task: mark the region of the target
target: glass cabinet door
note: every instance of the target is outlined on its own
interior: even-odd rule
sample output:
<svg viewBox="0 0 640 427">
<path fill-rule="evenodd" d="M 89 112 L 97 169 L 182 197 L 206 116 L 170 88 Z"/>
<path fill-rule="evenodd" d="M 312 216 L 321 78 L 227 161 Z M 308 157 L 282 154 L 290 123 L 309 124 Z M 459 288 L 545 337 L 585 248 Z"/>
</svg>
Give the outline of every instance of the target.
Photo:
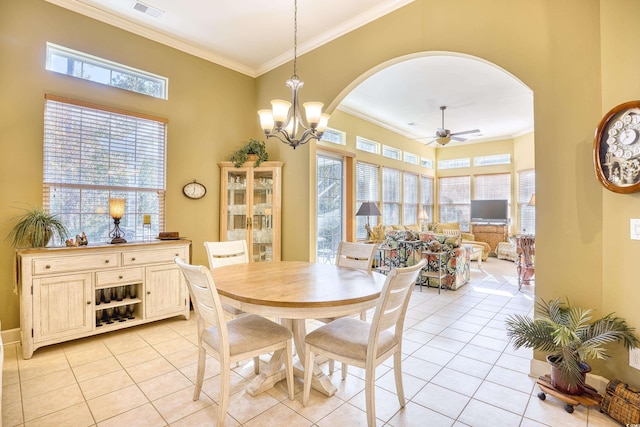
<svg viewBox="0 0 640 427">
<path fill-rule="evenodd" d="M 253 184 L 252 201 L 253 205 L 252 220 L 250 225 L 252 230 L 251 236 L 252 252 L 253 261 L 273 261 L 273 198 L 274 176 L 273 170 L 268 169 L 266 170 L 255 170 L 253 176 Z"/>
<path fill-rule="evenodd" d="M 249 201 L 247 199 L 247 171 L 242 169 L 235 169 L 227 172 L 227 197 L 228 203 L 227 207 L 226 233 L 226 240 L 243 240 L 247 239 L 247 230 L 248 226 L 247 215 L 247 205 Z"/>
</svg>

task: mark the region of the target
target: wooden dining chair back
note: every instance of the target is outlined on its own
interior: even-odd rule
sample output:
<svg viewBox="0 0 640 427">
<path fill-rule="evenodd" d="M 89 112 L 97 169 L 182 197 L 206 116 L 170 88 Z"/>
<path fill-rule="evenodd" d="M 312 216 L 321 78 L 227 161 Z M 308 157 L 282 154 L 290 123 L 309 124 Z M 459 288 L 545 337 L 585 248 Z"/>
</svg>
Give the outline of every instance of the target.
<svg viewBox="0 0 640 427">
<path fill-rule="evenodd" d="M 376 244 L 363 244 L 343 241 L 339 243 L 335 264 L 339 266 L 367 271 L 371 271 L 374 254 L 377 246 Z"/>
<path fill-rule="evenodd" d="M 226 321 L 218 294 L 210 270 L 203 266 L 193 266 L 176 257 L 175 262 L 180 268 L 186 280 L 196 316 L 198 339 L 198 362 L 196 382 L 193 399 L 198 400 L 202 389 L 207 353 L 220 362 L 220 392 L 217 425 L 222 427 L 229 402 L 231 364 L 236 362 L 283 349 L 285 353 L 286 376 L 289 398 L 294 400 L 294 391 L 292 353 L 292 334 L 290 330 L 261 316 L 250 314 Z"/>
<path fill-rule="evenodd" d="M 210 241 L 203 242 L 208 256 L 209 267 L 212 269 L 229 265 L 248 263 L 249 258 L 246 240 L 237 240 L 233 241 L 212 242 Z M 245 314 L 245 312 L 223 303 L 223 308 L 229 317 L 234 318 Z M 259 359 L 257 356 L 254 360 L 254 373 L 259 374 Z"/>
<path fill-rule="evenodd" d="M 394 356 L 394 373 L 398 399 L 401 407 L 405 407 L 405 402 L 402 379 L 401 350 L 404 320 L 411 294 L 420 271 L 427 263 L 422 259 L 417 265 L 394 269 L 389 272 L 377 303 L 374 316 L 371 324 L 351 317 L 340 318 L 317 329 L 305 336 L 305 366 L 313 366 L 316 355 L 322 355 L 342 362 L 342 379 L 346 378 L 348 364 L 365 369 L 365 388 L 367 423 L 369 427 L 376 426 L 375 409 L 375 368 L 390 357 Z M 313 371 L 305 369 L 303 395 L 303 406 L 308 404 Z"/>
<path fill-rule="evenodd" d="M 209 266 L 211 269 L 223 266 L 244 263 L 249 263 L 249 258 L 247 244 L 245 240 L 237 240 L 233 241 L 213 242 L 210 241 L 203 242 L 208 256 Z"/>
</svg>

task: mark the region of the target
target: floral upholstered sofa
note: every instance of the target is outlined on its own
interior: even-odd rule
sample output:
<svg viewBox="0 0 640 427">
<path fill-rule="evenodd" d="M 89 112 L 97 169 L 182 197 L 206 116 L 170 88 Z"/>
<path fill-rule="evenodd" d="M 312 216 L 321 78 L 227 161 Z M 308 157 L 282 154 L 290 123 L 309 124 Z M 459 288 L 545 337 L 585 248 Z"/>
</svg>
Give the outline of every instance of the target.
<svg viewBox="0 0 640 427">
<path fill-rule="evenodd" d="M 402 267 L 416 264 L 424 255 L 428 263 L 426 267 L 431 271 L 438 271 L 438 262 L 442 263 L 440 268 L 447 273 L 442 280 L 442 285 L 444 289 L 456 290 L 468 282 L 470 278 L 470 266 L 471 246 L 462 244 L 461 236 L 451 236 L 430 232 L 420 232 L 404 230 L 386 231 L 384 241 L 381 245 L 381 265 L 390 268 Z M 437 246 L 440 250 L 446 252 L 446 256 L 430 256 L 421 254 L 425 250 Z M 428 278 L 421 275 L 419 279 L 421 284 L 438 288 L 438 279 Z"/>
</svg>

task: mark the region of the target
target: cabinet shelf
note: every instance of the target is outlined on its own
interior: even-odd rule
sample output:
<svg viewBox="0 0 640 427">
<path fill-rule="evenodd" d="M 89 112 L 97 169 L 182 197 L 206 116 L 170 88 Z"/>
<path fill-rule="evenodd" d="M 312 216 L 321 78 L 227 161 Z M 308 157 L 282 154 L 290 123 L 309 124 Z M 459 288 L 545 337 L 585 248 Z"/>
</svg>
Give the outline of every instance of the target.
<svg viewBox="0 0 640 427">
<path fill-rule="evenodd" d="M 126 305 L 133 304 L 137 304 L 142 302 L 142 300 L 138 298 L 130 299 L 132 298 L 126 298 L 121 301 L 117 301 L 113 300 L 111 302 L 107 303 L 102 302 L 102 303 L 94 305 L 96 310 L 102 309 L 113 308 Z"/>
</svg>

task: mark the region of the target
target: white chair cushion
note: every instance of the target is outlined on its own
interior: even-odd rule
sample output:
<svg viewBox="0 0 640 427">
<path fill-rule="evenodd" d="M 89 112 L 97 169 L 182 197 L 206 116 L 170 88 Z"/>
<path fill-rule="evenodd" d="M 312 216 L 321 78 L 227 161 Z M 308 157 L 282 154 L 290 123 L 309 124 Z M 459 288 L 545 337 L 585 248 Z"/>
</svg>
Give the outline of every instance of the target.
<svg viewBox="0 0 640 427">
<path fill-rule="evenodd" d="M 243 353 L 265 347 L 277 341 L 285 341 L 293 336 L 290 330 L 276 323 L 257 315 L 247 315 L 236 318 L 227 322 L 229 341 L 230 354 L 233 355 Z M 216 350 L 219 351 L 218 329 L 212 326 L 205 330 L 202 337 L 203 341 Z"/>
<path fill-rule="evenodd" d="M 308 334 L 305 338 L 305 342 L 319 348 L 351 358 L 363 360 L 366 358 L 366 354 L 371 324 L 362 321 L 358 319 L 348 318 L 340 318 L 319 328 Z M 384 331 L 380 334 L 378 343 L 377 354 L 384 353 L 397 343 L 396 337 L 389 331 Z"/>
</svg>

